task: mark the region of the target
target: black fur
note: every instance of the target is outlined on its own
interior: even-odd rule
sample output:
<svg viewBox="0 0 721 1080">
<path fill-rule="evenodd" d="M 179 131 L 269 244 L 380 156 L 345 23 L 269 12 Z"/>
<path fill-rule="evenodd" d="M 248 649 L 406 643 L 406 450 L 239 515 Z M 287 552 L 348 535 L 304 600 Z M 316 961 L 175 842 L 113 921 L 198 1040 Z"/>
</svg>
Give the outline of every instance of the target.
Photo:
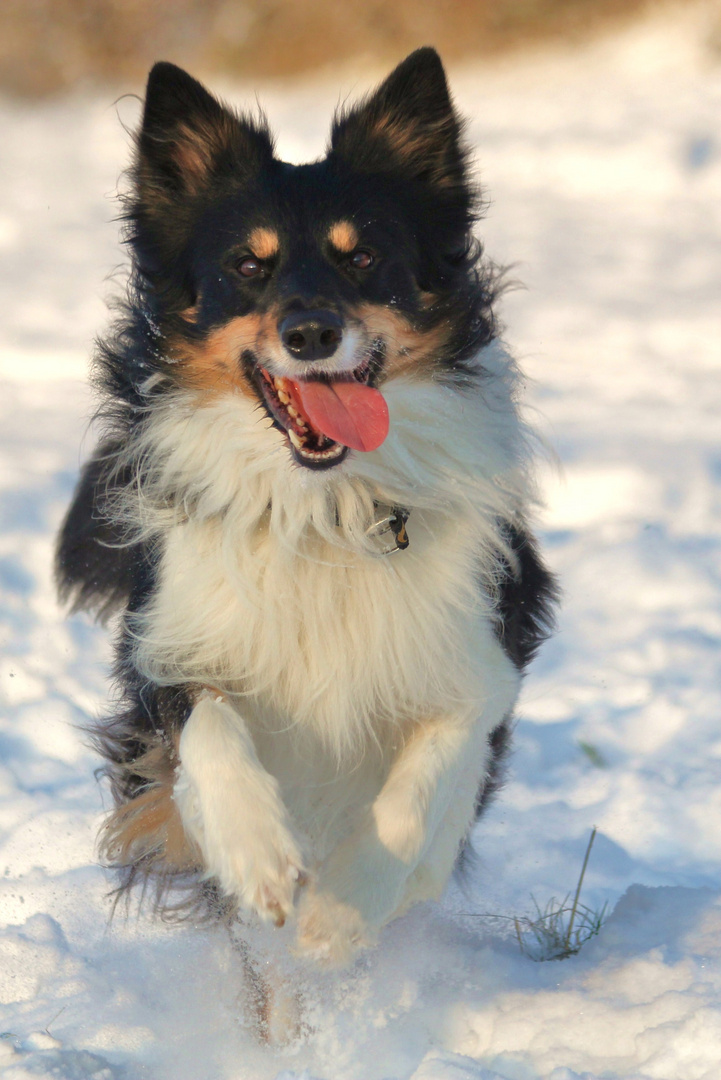
<svg viewBox="0 0 721 1080">
<path fill-rule="evenodd" d="M 525 528 L 505 523 L 501 531 L 513 556 L 502 562 L 500 580 L 497 589 L 497 605 L 496 634 L 507 655 L 519 671 L 524 671 L 545 639 L 552 633 L 555 625 L 555 611 L 559 598 L 559 590 L 556 580 L 541 560 L 535 540 Z M 489 736 L 491 756 L 487 774 L 479 790 L 476 801 L 476 818 L 480 817 L 503 785 L 507 759 L 510 752 L 513 727 L 512 717 L 508 717 Z"/>
<path fill-rule="evenodd" d="M 102 443 L 82 472 L 70 507 L 62 526 L 56 554 L 56 574 L 61 602 L 69 604 L 71 611 L 88 610 L 102 621 L 127 603 L 148 556 L 141 544 L 128 544 L 108 505 L 115 488 L 131 481 L 127 469 L 113 476 L 115 463 L 120 447 L 114 440 Z"/>
<path fill-rule="evenodd" d="M 506 523 L 503 533 L 513 555 L 513 563 L 505 562 L 502 567 L 502 579 L 499 586 L 497 632 L 500 641 L 509 657 L 517 668 L 523 671 L 533 658 L 540 646 L 554 629 L 554 612 L 559 599 L 559 590 L 554 577 L 542 563 L 535 540 L 525 528 Z"/>
</svg>

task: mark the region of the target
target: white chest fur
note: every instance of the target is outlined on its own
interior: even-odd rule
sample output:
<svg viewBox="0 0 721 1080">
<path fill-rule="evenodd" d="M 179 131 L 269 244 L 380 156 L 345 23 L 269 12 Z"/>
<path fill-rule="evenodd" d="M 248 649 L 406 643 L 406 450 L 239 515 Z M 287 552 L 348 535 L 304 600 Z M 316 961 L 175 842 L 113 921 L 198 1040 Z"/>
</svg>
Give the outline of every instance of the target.
<svg viewBox="0 0 721 1080">
<path fill-rule="evenodd" d="M 480 707 L 486 694 L 491 646 L 490 605 L 479 589 L 474 539 L 469 526 L 420 512 L 412 515 L 412 547 L 393 556 L 375 557 L 316 540 L 289 552 L 264 528 L 259 528 L 252 545 L 234 545 L 231 516 L 176 525 L 166 539 L 156 594 L 139 623 L 136 659 L 142 672 L 160 682 L 216 683 L 247 698 L 247 711 L 278 731 L 297 725 L 312 728 L 332 751 L 343 756 L 387 723 L 401 725 L 450 707 Z"/>
</svg>

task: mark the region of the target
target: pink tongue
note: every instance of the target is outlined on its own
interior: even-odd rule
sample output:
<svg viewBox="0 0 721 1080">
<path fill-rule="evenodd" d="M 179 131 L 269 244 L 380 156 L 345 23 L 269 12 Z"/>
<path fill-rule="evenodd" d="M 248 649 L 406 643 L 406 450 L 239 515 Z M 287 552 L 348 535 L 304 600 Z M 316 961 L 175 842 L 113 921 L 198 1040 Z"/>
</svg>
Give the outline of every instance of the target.
<svg viewBox="0 0 721 1080">
<path fill-rule="evenodd" d="M 303 411 L 314 426 L 329 438 L 353 449 L 364 451 L 372 451 L 379 447 L 387 436 L 389 428 L 389 417 L 387 404 L 379 391 L 366 385 L 353 381 L 337 381 L 328 383 L 317 381 L 292 381 L 293 392 L 299 400 Z"/>
</svg>

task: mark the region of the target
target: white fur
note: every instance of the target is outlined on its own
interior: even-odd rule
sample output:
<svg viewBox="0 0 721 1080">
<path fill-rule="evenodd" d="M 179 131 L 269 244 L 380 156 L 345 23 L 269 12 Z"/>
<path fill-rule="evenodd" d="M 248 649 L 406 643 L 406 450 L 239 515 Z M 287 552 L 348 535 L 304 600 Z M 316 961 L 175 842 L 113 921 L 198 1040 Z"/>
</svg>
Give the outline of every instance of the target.
<svg viewBox="0 0 721 1080">
<path fill-rule="evenodd" d="M 295 888 L 302 874 L 302 858 L 275 780 L 259 763 L 250 734 L 239 715 L 218 695 L 204 691 L 184 726 L 179 747 L 181 770 L 173 792 L 186 829 L 203 853 L 207 876 L 216 877 L 225 893 L 236 895 L 244 906 L 275 922 L 282 923 L 292 910 Z"/>
<path fill-rule="evenodd" d="M 174 392 L 153 408 L 126 460 L 143 462 L 145 485 L 124 492 L 122 510 L 133 533 L 163 537 L 158 587 L 148 607 L 133 620 L 136 664 L 148 678 L 163 682 L 221 686 L 226 701 L 202 695 L 183 732 L 176 797 L 185 824 L 224 890 L 264 915 L 290 912 L 302 845 L 315 878 L 299 909 L 299 943 L 308 951 L 340 961 L 413 900 L 441 891 L 472 817 L 474 800 L 488 765 L 488 735 L 513 707 L 519 680 L 493 633 L 494 589 L 502 556 L 508 559 L 497 521 L 516 519 L 532 499 L 527 470 L 529 441 L 514 402 L 516 370 L 501 346 L 492 345 L 478 358 L 485 374 L 471 389 L 399 377 L 383 386 L 391 417 L 389 437 L 373 454 L 351 453 L 341 467 L 312 474 L 294 464 L 283 436 L 248 398 L 236 392 L 203 403 L 189 392 Z M 377 514 L 373 502 L 409 508 L 409 549 L 383 558 L 365 533 Z"/>
</svg>

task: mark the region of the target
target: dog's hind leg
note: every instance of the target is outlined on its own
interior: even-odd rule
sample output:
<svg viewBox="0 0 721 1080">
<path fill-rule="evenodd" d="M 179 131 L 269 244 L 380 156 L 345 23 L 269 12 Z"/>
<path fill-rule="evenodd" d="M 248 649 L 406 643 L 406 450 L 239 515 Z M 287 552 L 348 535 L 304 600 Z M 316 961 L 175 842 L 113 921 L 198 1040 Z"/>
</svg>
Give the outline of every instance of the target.
<svg viewBox="0 0 721 1080">
<path fill-rule="evenodd" d="M 215 691 L 203 690 L 191 712 L 181 734 L 179 745 L 180 766 L 173 794 L 185 829 L 202 853 L 206 878 L 216 878 L 225 895 L 234 896 L 241 906 L 280 926 L 293 911 L 296 889 L 305 882 L 302 857 L 275 779 L 261 766 L 250 733 L 243 719 L 228 701 Z"/>
</svg>

